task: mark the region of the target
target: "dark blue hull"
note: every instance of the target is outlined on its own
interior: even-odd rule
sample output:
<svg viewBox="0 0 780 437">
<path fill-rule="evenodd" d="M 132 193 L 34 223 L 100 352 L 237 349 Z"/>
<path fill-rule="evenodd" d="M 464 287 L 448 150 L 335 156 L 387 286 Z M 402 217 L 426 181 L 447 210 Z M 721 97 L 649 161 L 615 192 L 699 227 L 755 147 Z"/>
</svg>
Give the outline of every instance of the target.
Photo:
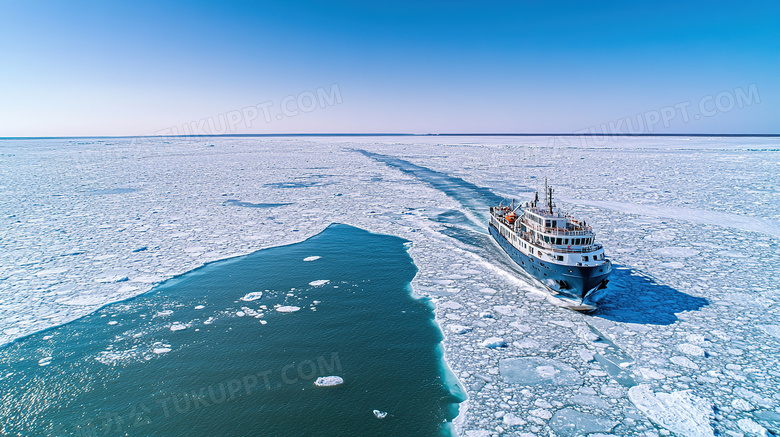
<svg viewBox="0 0 780 437">
<path fill-rule="evenodd" d="M 536 257 L 526 255 L 510 244 L 498 231 L 493 224 L 488 225 L 490 233 L 512 260 L 525 271 L 562 297 L 576 300 L 582 303 L 594 291 L 604 286 L 611 271 L 611 265 L 609 261 L 599 266 L 570 266 L 551 263 L 543 261 Z"/>
</svg>

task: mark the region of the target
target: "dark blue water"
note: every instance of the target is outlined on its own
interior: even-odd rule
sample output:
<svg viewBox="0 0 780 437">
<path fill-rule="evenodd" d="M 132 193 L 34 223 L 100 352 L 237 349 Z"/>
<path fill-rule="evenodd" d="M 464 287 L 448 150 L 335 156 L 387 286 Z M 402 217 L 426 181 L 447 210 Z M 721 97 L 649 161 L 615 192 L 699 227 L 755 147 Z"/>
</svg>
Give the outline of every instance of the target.
<svg viewBox="0 0 780 437">
<path fill-rule="evenodd" d="M 449 434 L 448 424 L 456 415 L 461 397 L 447 386 L 438 347 L 441 338 L 428 303 L 410 297 L 409 283 L 417 271 L 407 253 L 408 242 L 392 236 L 377 235 L 345 225 L 335 225 L 302 243 L 259 251 L 251 255 L 213 263 L 169 281 L 143 296 L 108 306 L 70 324 L 25 338 L 0 350 L 0 425 L 4 435 L 165 436 L 200 435 L 241 436 L 425 436 Z M 333 387 L 315 387 L 316 378 L 332 375 L 343 377 L 344 384 Z M 300 307 L 295 313 L 274 311 L 279 305 Z M 260 299 L 244 301 L 240 298 L 262 291 Z M 374 409 L 389 413 L 383 420 L 374 416 Z M 313 261 L 303 261 L 310 256 L 322 257 Z"/>
</svg>

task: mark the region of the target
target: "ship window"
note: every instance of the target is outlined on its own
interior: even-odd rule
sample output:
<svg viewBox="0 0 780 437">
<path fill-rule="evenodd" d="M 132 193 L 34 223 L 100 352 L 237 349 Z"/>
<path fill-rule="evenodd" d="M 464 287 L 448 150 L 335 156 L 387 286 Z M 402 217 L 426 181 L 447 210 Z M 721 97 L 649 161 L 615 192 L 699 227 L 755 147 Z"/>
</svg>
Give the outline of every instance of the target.
<svg viewBox="0 0 780 437">
<path fill-rule="evenodd" d="M 559 245 L 563 244 L 562 243 L 562 238 L 557 238 L 556 244 Z"/>
<path fill-rule="evenodd" d="M 582 256 L 582 260 L 586 262 L 588 261 L 588 256 Z"/>
<path fill-rule="evenodd" d="M 579 245 L 580 243 L 580 239 L 574 239 L 574 243 L 575 245 Z"/>
<path fill-rule="evenodd" d="M 565 239 L 564 240 L 564 244 L 567 245 L 569 244 L 569 239 L 567 238 Z"/>
<path fill-rule="evenodd" d="M 557 257 L 558 262 L 559 261 L 563 261 L 563 256 L 559 255 Z"/>
</svg>

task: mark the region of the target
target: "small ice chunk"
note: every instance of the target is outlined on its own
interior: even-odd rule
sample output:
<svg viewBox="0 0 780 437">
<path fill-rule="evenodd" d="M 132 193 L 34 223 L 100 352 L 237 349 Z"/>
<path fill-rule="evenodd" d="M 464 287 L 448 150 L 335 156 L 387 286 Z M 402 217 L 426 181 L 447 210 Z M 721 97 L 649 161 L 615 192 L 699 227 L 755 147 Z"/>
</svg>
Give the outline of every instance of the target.
<svg viewBox="0 0 780 437">
<path fill-rule="evenodd" d="M 243 317 L 247 314 L 243 311 L 237 311 L 236 314 L 239 317 Z"/>
<path fill-rule="evenodd" d="M 745 411 L 751 411 L 755 408 L 749 402 L 744 399 L 739 398 L 732 400 L 732 407 L 738 410 Z"/>
<path fill-rule="evenodd" d="M 158 354 L 162 354 L 167 353 L 171 351 L 171 348 L 165 347 L 158 347 L 153 349 L 153 353 Z"/>
<path fill-rule="evenodd" d="M 515 414 L 510 412 L 510 413 L 505 414 L 503 417 L 503 422 L 508 426 L 521 426 L 526 424 L 527 422 L 520 417 Z"/>
<path fill-rule="evenodd" d="M 687 343 L 682 343 L 677 346 L 677 349 L 681 352 L 687 355 L 695 356 L 704 357 L 705 355 L 704 349 L 699 346 Z"/>
<path fill-rule="evenodd" d="M 373 410 L 373 414 L 379 419 L 382 419 L 386 417 L 387 416 L 387 412 L 385 412 L 378 410 L 374 409 L 376 410 Z"/>
<path fill-rule="evenodd" d="M 178 322 L 175 322 L 175 323 L 171 325 L 170 330 L 173 331 L 178 331 L 183 330 L 187 328 L 187 326 Z"/>
<path fill-rule="evenodd" d="M 547 420 L 551 418 L 552 418 L 552 414 L 549 410 L 541 408 L 537 408 L 539 409 L 534 409 L 529 411 L 530 414 L 539 418 Z"/>
<path fill-rule="evenodd" d="M 691 369 L 696 370 L 700 367 L 692 361 L 686 357 L 680 356 L 674 356 L 670 358 L 671 362 L 680 366 Z"/>
<path fill-rule="evenodd" d="M 251 292 L 240 298 L 240 300 L 245 301 L 252 301 L 260 299 L 262 297 L 263 293 L 259 291 L 255 292 Z"/>
<path fill-rule="evenodd" d="M 203 305 L 198 305 L 193 308 L 197 310 L 203 309 L 206 307 Z"/>
<path fill-rule="evenodd" d="M 297 306 L 280 306 L 274 309 L 278 312 L 285 313 L 295 312 L 300 310 L 301 308 Z"/>
<path fill-rule="evenodd" d="M 323 377 L 318 377 L 314 384 L 317 386 L 325 387 L 332 386 L 336 386 L 341 384 L 344 382 L 342 378 L 338 376 L 327 376 Z"/>
<path fill-rule="evenodd" d="M 317 260 L 321 258 L 321 256 L 311 256 L 304 258 L 303 261 L 308 262 L 309 262 Z"/>
<path fill-rule="evenodd" d="M 329 283 L 331 281 L 327 280 L 316 280 L 309 283 L 310 286 L 317 287 L 325 285 Z"/>
<path fill-rule="evenodd" d="M 471 327 L 455 324 L 448 326 L 448 330 L 455 334 L 461 335 L 469 332 L 473 329 Z"/>
<path fill-rule="evenodd" d="M 749 435 L 766 436 L 768 431 L 765 428 L 749 418 L 745 418 L 738 420 L 737 425 L 741 430 Z"/>
<path fill-rule="evenodd" d="M 490 337 L 483 341 L 482 344 L 483 347 L 492 348 L 502 348 L 507 347 L 507 345 L 504 339 L 499 337 Z"/>
<path fill-rule="evenodd" d="M 153 317 L 162 317 L 171 315 L 174 312 L 171 310 L 162 310 L 164 311 L 160 311 Z"/>
<path fill-rule="evenodd" d="M 118 323 L 118 321 L 112 320 L 113 321 L 109 321 L 108 324 L 109 325 L 117 325 Z"/>
<path fill-rule="evenodd" d="M 506 305 L 497 305 L 492 308 L 498 313 L 504 316 L 509 316 L 518 315 L 518 312 L 516 308 L 512 306 Z"/>
<path fill-rule="evenodd" d="M 50 364 L 52 360 L 52 357 L 44 357 L 38 361 L 38 365 L 41 366 L 45 366 Z"/>
</svg>

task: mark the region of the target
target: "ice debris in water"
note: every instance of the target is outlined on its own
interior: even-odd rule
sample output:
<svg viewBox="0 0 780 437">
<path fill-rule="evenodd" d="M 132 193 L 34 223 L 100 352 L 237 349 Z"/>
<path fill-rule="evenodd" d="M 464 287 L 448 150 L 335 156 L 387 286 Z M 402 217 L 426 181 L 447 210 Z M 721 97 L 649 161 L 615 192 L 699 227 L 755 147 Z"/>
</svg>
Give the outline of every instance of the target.
<svg viewBox="0 0 780 437">
<path fill-rule="evenodd" d="M 382 419 L 386 417 L 387 416 L 387 412 L 385 412 L 378 410 L 374 409 L 376 410 L 373 410 L 373 414 L 379 419 Z"/>
<path fill-rule="evenodd" d="M 158 347 L 153 349 L 153 353 L 158 354 L 162 354 L 167 353 L 171 351 L 171 348 L 167 347 Z"/>
<path fill-rule="evenodd" d="M 582 385 L 582 377 L 574 368 L 567 364 L 559 361 L 536 357 L 521 357 L 519 358 L 507 358 L 499 361 L 500 374 L 506 382 L 524 385 Z"/>
<path fill-rule="evenodd" d="M 310 256 L 305 258 L 304 257 L 303 261 L 309 262 L 317 260 L 321 258 L 321 256 Z"/>
<path fill-rule="evenodd" d="M 203 305 L 198 305 L 193 308 L 197 310 L 203 309 L 206 307 Z"/>
<path fill-rule="evenodd" d="M 316 280 L 309 283 L 310 286 L 316 287 L 325 285 L 331 281 L 328 280 Z"/>
<path fill-rule="evenodd" d="M 178 331 L 183 330 L 187 328 L 187 326 L 181 323 L 177 322 L 176 322 L 172 324 L 170 328 L 171 331 Z"/>
<path fill-rule="evenodd" d="M 38 363 L 39 366 L 45 366 L 50 364 L 52 359 L 52 357 L 46 357 L 39 360 Z"/>
<path fill-rule="evenodd" d="M 710 437 L 714 436 L 713 430 L 710 425 L 712 413 L 712 408 L 709 400 L 699 398 L 693 395 L 688 391 L 677 391 L 670 394 L 664 393 L 653 393 L 647 384 L 641 384 L 630 388 L 628 392 L 629 398 L 639 410 L 653 422 L 677 434 L 692 437 Z"/>
<path fill-rule="evenodd" d="M 162 310 L 164 311 L 160 311 L 153 317 L 162 317 L 167 316 L 173 314 L 173 311 L 171 310 Z"/>
<path fill-rule="evenodd" d="M 300 310 L 301 308 L 297 306 L 280 306 L 274 309 L 278 312 L 285 313 L 295 312 Z"/>
<path fill-rule="evenodd" d="M 242 297 L 240 300 L 245 301 L 252 301 L 260 299 L 262 297 L 263 293 L 259 291 L 255 292 L 251 292 Z"/>
<path fill-rule="evenodd" d="M 342 378 L 338 376 L 327 376 L 323 377 L 318 377 L 314 384 L 317 386 L 325 387 L 330 386 L 336 386 L 341 384 L 344 382 Z"/>
</svg>

